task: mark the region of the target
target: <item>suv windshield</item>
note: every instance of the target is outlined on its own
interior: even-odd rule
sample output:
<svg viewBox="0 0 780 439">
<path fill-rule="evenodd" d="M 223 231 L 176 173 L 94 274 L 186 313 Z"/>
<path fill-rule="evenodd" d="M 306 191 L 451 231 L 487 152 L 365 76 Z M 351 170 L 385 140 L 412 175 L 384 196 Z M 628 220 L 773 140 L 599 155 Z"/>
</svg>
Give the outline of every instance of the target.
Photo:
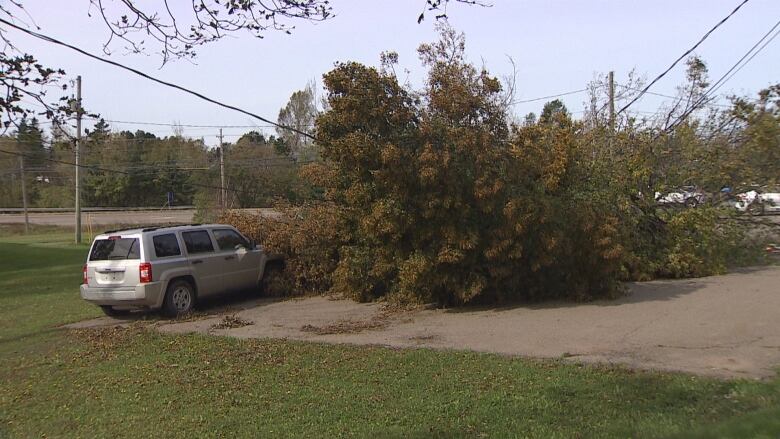
<svg viewBox="0 0 780 439">
<path fill-rule="evenodd" d="M 97 239 L 93 245 L 90 255 L 89 261 L 140 259 L 139 247 L 137 238 L 121 238 L 117 239 Z"/>
</svg>

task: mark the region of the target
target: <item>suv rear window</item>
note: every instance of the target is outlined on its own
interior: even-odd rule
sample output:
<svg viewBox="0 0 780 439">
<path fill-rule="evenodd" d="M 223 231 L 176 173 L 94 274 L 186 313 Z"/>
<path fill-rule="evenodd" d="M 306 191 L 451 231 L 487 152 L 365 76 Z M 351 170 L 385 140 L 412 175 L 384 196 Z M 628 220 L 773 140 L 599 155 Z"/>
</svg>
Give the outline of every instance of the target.
<svg viewBox="0 0 780 439">
<path fill-rule="evenodd" d="M 94 242 L 89 259 L 90 261 L 113 260 L 125 260 L 140 259 L 139 245 L 137 238 L 120 238 L 116 239 L 99 239 Z"/>
<path fill-rule="evenodd" d="M 162 235 L 152 236 L 156 257 L 164 257 L 177 256 L 181 254 L 179 244 L 174 234 L 164 234 Z"/>
<path fill-rule="evenodd" d="M 182 237 L 185 243 L 188 253 L 196 253 L 213 252 L 214 250 L 211 240 L 207 231 L 194 231 L 190 232 L 182 232 Z"/>
</svg>

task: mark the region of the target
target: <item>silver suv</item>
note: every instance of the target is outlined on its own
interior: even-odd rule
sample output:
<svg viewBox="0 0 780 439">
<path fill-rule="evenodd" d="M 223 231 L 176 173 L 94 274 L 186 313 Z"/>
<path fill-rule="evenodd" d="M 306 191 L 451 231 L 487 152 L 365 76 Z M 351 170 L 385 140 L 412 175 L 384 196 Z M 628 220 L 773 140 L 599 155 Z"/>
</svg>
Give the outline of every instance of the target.
<svg viewBox="0 0 780 439">
<path fill-rule="evenodd" d="M 83 280 L 80 290 L 83 299 L 98 305 L 110 316 L 125 314 L 136 308 L 161 309 L 165 315 L 174 316 L 191 311 L 197 299 L 231 291 L 258 287 L 268 267 L 281 265 L 282 261 L 279 255 L 269 255 L 259 246 L 242 235 L 233 226 L 215 224 L 144 228 L 112 231 L 97 236 L 91 246 L 87 262 L 83 268 Z"/>
</svg>

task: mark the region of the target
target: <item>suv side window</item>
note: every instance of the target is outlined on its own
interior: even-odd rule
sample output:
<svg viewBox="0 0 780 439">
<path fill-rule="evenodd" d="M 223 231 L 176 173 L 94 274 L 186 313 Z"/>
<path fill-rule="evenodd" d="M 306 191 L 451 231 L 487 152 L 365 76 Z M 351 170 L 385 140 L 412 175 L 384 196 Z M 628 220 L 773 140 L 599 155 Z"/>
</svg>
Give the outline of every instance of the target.
<svg viewBox="0 0 780 439">
<path fill-rule="evenodd" d="M 249 242 L 244 237 L 230 229 L 216 229 L 212 231 L 217 242 L 219 249 L 225 251 L 237 250 L 240 246 L 246 249 L 250 248 Z"/>
<path fill-rule="evenodd" d="M 204 230 L 196 231 L 182 232 L 182 237 L 185 243 L 185 245 L 189 254 L 212 252 L 214 251 L 213 245 L 208 232 Z"/>
<path fill-rule="evenodd" d="M 157 257 L 168 257 L 181 255 L 181 252 L 178 241 L 174 233 L 165 234 L 154 236 L 152 237 L 155 253 Z"/>
</svg>

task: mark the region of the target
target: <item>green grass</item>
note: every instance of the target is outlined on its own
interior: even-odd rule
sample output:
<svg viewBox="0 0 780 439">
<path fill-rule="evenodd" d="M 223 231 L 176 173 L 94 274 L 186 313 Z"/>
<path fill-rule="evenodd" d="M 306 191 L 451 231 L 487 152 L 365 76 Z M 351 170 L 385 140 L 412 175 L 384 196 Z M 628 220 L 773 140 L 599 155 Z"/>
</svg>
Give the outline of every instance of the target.
<svg viewBox="0 0 780 439">
<path fill-rule="evenodd" d="M 0 237 L 0 355 L 5 356 L 17 349 L 29 345 L 29 339 L 57 331 L 55 326 L 99 315 L 99 309 L 80 300 L 78 292 L 81 270 L 88 248 L 86 244 L 79 246 L 71 244 L 72 235 L 63 233 L 47 234 L 13 235 Z"/>
<path fill-rule="evenodd" d="M 149 330 L 141 322 L 128 328 L 74 331 L 57 329 L 63 323 L 100 315 L 100 310 L 79 300 L 77 290 L 86 247 L 69 245 L 71 235 L 3 236 L 0 241 L 0 437 L 175 437 L 229 436 L 248 437 L 577 437 L 760 437 L 777 437 L 780 431 L 780 382 L 724 381 L 679 374 L 664 374 L 472 353 L 342 346 L 271 340 L 244 340 L 196 335 L 168 336 Z"/>
</svg>

